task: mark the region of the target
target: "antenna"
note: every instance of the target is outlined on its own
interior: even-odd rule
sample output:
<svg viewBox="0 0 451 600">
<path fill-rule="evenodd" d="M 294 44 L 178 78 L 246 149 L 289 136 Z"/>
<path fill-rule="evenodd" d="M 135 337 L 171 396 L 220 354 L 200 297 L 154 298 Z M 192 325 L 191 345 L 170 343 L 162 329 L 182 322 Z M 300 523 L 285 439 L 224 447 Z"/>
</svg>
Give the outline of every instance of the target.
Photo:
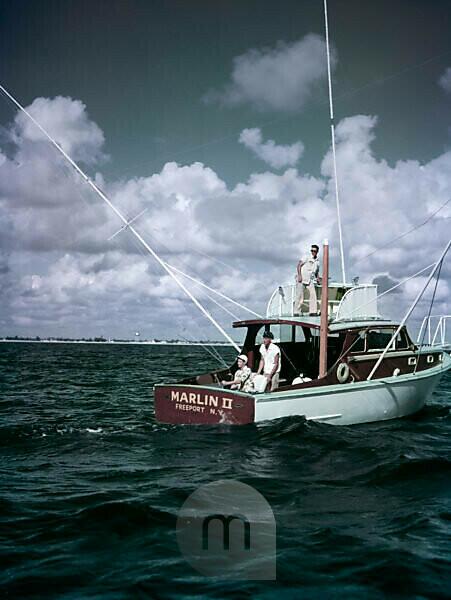
<svg viewBox="0 0 451 600">
<path fill-rule="evenodd" d="M 134 235 L 147 251 L 160 265 L 185 293 L 205 316 L 235 348 L 239 352 L 240 348 L 208 311 L 186 287 L 160 257 L 150 246 L 130 223 L 138 217 L 130 221 L 117 209 L 106 195 L 89 177 L 78 165 L 20 103 L 0 84 L 0 89 L 38 128 L 58 151 L 72 166 L 83 178 L 84 180 L 120 219 L 126 228 Z"/>
<path fill-rule="evenodd" d="M 346 279 L 343 242 L 339 194 L 337 172 L 335 138 L 334 112 L 333 105 L 333 98 L 331 72 L 330 57 L 329 34 L 327 4 L 327 0 L 324 0 L 325 33 L 326 41 L 327 65 L 328 80 L 329 101 L 331 128 L 331 136 L 333 160 L 334 179 L 336 204 L 338 226 L 341 263 L 342 281 L 344 285 L 346 283 Z"/>
</svg>

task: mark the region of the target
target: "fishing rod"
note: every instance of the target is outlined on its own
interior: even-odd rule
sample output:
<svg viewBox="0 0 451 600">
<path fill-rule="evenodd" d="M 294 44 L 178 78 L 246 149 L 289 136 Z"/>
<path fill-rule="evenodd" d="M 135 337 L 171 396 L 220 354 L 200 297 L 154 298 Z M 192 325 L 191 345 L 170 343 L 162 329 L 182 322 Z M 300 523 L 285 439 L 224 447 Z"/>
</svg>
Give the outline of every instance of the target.
<svg viewBox="0 0 451 600">
<path fill-rule="evenodd" d="M 232 345 L 239 352 L 240 348 L 235 342 L 202 304 L 198 300 L 152 248 L 137 231 L 132 224 L 133 219 L 129 221 L 112 202 L 107 196 L 63 149 L 38 121 L 34 118 L 4 86 L 0 84 L 0 89 L 13 104 L 22 112 L 26 115 L 31 122 L 37 127 L 56 149 L 71 165 L 84 180 L 118 217 L 126 228 L 133 234 L 147 251 L 160 265 L 164 270 L 176 283 L 201 312 Z"/>
</svg>

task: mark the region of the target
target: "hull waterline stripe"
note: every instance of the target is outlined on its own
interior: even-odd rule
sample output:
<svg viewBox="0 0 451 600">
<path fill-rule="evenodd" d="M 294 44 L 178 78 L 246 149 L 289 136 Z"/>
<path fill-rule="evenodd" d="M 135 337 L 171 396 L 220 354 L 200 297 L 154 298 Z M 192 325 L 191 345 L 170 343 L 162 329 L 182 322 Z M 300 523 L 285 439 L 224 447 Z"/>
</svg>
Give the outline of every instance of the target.
<svg viewBox="0 0 451 600">
<path fill-rule="evenodd" d="M 336 414 L 324 415 L 320 416 L 306 417 L 306 420 L 320 420 L 333 419 L 342 417 L 342 416 L 341 412 L 340 414 Z"/>
</svg>

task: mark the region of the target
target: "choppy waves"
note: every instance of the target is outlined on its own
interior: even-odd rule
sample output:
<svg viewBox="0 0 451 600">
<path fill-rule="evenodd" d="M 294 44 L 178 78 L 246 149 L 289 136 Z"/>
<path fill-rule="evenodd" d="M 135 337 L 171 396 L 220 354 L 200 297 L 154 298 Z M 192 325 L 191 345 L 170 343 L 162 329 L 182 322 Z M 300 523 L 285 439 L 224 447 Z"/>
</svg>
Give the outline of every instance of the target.
<svg viewBox="0 0 451 600">
<path fill-rule="evenodd" d="M 154 421 L 152 410 L 152 385 L 213 366 L 201 348 L 134 347 L 4 344 L 0 348 L 0 442 L 3 459 L 0 468 L 0 588 L 6 597 L 87 598 L 134 598 L 315 597 L 378 598 L 387 596 L 448 598 L 450 589 L 451 479 L 451 376 L 443 381 L 427 408 L 409 419 L 354 427 L 334 427 L 291 418 L 245 427 L 189 427 L 161 426 Z M 186 563 L 179 551 L 174 530 L 178 512 L 188 495 L 201 485 L 220 479 L 235 479 L 255 487 L 270 503 L 277 521 L 277 581 L 273 583 L 224 581 L 202 576 Z"/>
</svg>

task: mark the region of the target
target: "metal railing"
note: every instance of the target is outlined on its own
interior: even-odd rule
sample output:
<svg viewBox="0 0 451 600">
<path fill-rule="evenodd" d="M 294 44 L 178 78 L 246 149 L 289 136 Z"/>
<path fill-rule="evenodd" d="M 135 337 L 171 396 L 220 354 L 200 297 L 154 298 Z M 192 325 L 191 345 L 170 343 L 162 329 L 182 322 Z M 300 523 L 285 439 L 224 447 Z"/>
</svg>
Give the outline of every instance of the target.
<svg viewBox="0 0 451 600">
<path fill-rule="evenodd" d="M 275 289 L 270 298 L 267 306 L 266 317 L 290 317 L 296 314 L 295 309 L 297 289 L 296 284 L 286 284 Z M 339 290 L 352 288 L 348 283 L 347 285 L 331 283 L 329 285 L 329 316 L 334 318 L 337 313 L 341 300 L 331 299 L 334 298 Z M 318 309 L 320 309 L 321 295 L 321 286 L 316 286 Z M 301 314 L 308 314 L 308 296 L 309 292 L 307 289 L 306 297 L 304 301 L 305 310 Z"/>
<path fill-rule="evenodd" d="M 448 320 L 451 320 L 451 315 L 433 315 L 424 318 L 421 324 L 416 343 L 421 344 L 424 337 L 423 344 L 431 346 L 442 346 L 451 345 L 451 336 L 447 338 L 447 326 Z"/>
<path fill-rule="evenodd" d="M 377 306 L 377 284 L 360 284 L 354 286 L 346 291 L 338 306 L 335 319 L 339 321 L 375 319 L 380 318 Z"/>
</svg>

